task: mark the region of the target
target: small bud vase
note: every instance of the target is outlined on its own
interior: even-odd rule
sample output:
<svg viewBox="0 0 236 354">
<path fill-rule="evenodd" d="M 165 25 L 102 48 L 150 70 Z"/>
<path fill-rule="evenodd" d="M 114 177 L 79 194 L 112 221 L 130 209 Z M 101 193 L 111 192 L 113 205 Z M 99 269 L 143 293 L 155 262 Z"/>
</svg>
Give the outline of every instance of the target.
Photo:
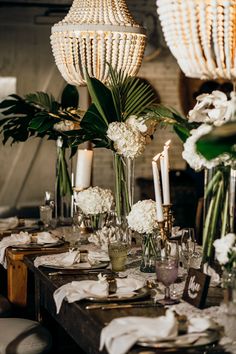
<svg viewBox="0 0 236 354">
<path fill-rule="evenodd" d="M 155 271 L 155 265 L 156 259 L 159 254 L 159 249 L 157 243 L 157 236 L 154 234 L 145 234 L 141 237 L 143 237 L 142 244 L 142 257 L 141 261 L 140 270 L 141 272 L 150 273 L 154 273 Z"/>
</svg>

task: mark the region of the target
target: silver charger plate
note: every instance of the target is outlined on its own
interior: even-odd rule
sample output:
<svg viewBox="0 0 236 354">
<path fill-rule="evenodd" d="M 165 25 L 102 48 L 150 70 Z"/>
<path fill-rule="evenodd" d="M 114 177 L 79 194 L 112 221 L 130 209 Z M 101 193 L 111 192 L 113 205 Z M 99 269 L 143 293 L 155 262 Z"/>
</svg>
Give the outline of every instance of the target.
<svg viewBox="0 0 236 354">
<path fill-rule="evenodd" d="M 58 240 L 58 241 L 51 243 L 45 243 L 39 244 L 35 242 L 32 242 L 28 244 L 25 244 L 13 245 L 12 248 L 20 250 L 24 250 L 28 249 L 32 250 L 37 249 L 47 248 L 56 247 L 65 244 L 65 241 L 63 240 Z"/>
<path fill-rule="evenodd" d="M 142 288 L 135 290 L 133 295 L 131 296 L 126 295 L 122 296 L 122 295 L 111 294 L 106 297 L 95 297 L 93 296 L 85 299 L 93 302 L 114 302 L 131 301 L 140 299 L 148 297 L 150 294 L 150 290 L 146 287 L 142 287 Z"/>
<path fill-rule="evenodd" d="M 137 343 L 139 346 L 160 349 L 166 352 L 172 352 L 175 350 L 201 347 L 213 344 L 217 342 L 220 338 L 219 332 L 216 330 L 208 330 L 202 333 L 197 333 L 180 335 L 173 339 L 174 340 L 160 341 L 153 340 L 143 338 L 138 341 Z M 196 340 L 194 340 L 194 335 L 199 335 L 199 338 Z M 192 336 L 192 341 L 191 339 Z"/>
<path fill-rule="evenodd" d="M 86 267 L 82 265 L 86 263 L 80 263 L 69 266 L 57 265 L 53 265 L 47 264 L 41 265 L 42 267 L 54 269 L 61 270 L 81 270 L 81 271 L 86 270 L 91 270 L 102 269 L 106 268 L 109 264 L 109 262 L 100 262 L 100 263 L 93 265 L 89 266 L 91 267 Z"/>
</svg>

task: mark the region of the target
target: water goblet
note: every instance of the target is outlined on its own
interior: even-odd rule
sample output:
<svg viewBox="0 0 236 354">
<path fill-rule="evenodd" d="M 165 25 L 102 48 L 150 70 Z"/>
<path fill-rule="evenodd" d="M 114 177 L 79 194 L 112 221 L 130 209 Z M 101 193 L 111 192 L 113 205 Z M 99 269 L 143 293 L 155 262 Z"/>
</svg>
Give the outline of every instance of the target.
<svg viewBox="0 0 236 354">
<path fill-rule="evenodd" d="M 158 257 L 156 261 L 156 272 L 157 280 L 161 282 L 162 282 L 165 287 L 165 298 L 157 301 L 164 305 L 169 305 L 173 304 L 178 303 L 178 300 L 172 299 L 170 295 L 170 285 L 174 283 L 177 278 L 178 274 L 178 259 L 175 258 L 170 256 L 166 256 L 162 257 Z"/>
<path fill-rule="evenodd" d="M 40 215 L 40 219 L 43 224 L 45 229 L 48 229 L 50 225 L 52 218 L 52 210 L 51 206 L 47 205 L 42 205 L 39 207 Z"/>
</svg>

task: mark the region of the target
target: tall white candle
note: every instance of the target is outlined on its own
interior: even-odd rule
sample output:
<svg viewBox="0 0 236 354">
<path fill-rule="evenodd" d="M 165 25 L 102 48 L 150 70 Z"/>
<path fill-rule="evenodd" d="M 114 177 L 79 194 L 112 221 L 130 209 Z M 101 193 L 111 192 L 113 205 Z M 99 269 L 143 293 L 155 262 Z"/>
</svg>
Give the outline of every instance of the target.
<svg viewBox="0 0 236 354">
<path fill-rule="evenodd" d="M 162 200 L 160 184 L 160 179 L 159 172 L 157 164 L 157 161 L 159 157 L 159 155 L 155 156 L 152 162 L 152 169 L 153 173 L 154 187 L 155 195 L 156 205 L 157 221 L 162 222 L 160 221 L 164 221 L 163 211 L 162 206 Z"/>
<path fill-rule="evenodd" d="M 74 213 L 74 196 L 72 192 L 71 201 L 71 217 L 73 217 Z M 74 186 L 74 174 L 72 171 L 71 176 L 71 185 L 73 189 Z"/>
<path fill-rule="evenodd" d="M 161 164 L 162 178 L 163 196 L 164 205 L 166 205 L 170 204 L 170 194 L 169 175 L 169 159 L 168 152 L 170 141 L 169 139 L 169 141 L 165 143 L 164 149 L 161 158 Z"/>
<path fill-rule="evenodd" d="M 91 150 L 78 150 L 77 160 L 76 171 L 76 176 L 75 187 L 76 189 L 81 190 L 89 187 L 91 183 L 91 175 L 92 167 L 93 151 Z"/>
</svg>

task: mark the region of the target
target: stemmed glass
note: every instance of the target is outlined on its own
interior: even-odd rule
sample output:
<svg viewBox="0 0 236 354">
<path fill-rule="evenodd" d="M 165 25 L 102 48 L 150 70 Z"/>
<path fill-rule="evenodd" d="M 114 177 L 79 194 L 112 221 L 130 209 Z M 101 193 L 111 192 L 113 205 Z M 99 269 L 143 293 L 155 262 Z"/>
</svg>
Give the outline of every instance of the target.
<svg viewBox="0 0 236 354">
<path fill-rule="evenodd" d="M 157 280 L 161 282 L 162 282 L 165 287 L 165 298 L 157 301 L 164 305 L 169 305 L 174 304 L 178 302 L 177 300 L 171 298 L 170 293 L 170 285 L 174 283 L 177 278 L 178 274 L 178 259 L 167 255 L 168 256 L 162 256 L 156 259 L 156 270 Z"/>
<path fill-rule="evenodd" d="M 185 228 L 182 230 L 181 243 L 181 257 L 183 265 L 184 268 L 187 269 L 189 268 L 191 258 L 195 251 L 196 245 L 194 229 L 192 228 Z"/>
</svg>

